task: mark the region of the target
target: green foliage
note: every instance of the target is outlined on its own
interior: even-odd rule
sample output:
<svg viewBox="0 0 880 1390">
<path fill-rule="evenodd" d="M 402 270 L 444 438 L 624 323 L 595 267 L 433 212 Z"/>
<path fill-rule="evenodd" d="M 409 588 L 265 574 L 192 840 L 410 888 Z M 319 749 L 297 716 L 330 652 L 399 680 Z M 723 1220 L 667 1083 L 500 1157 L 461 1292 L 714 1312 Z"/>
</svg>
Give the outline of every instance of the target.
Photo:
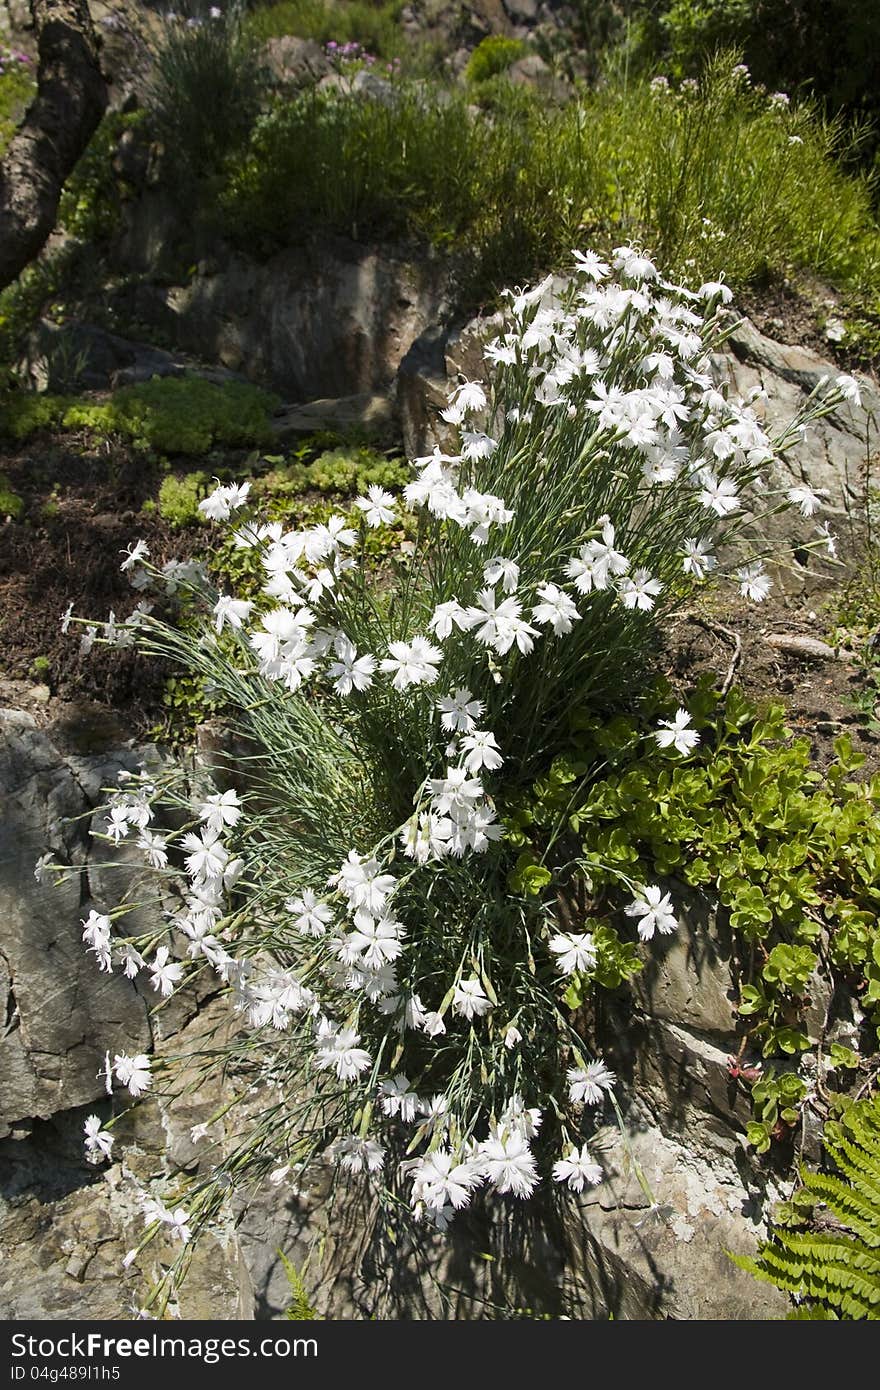
<svg viewBox="0 0 880 1390">
<path fill-rule="evenodd" d="M 241 5 L 232 0 L 211 18 L 208 5 L 194 0 L 174 5 L 175 16 L 166 18 L 156 50 L 147 98 L 148 108 L 172 169 L 179 179 L 202 179 L 217 173 L 245 144 L 259 109 L 265 81 L 254 40 L 241 21 Z"/>
<path fill-rule="evenodd" d="M 823 1143 L 838 1172 L 832 1174 L 803 1170 L 803 1187 L 780 1215 L 771 1239 L 762 1245 L 755 1259 L 732 1255 L 735 1264 L 794 1297 L 798 1305 L 790 1317 L 856 1320 L 880 1320 L 880 1096 L 850 1104 L 839 1121 L 827 1123 Z"/>
<path fill-rule="evenodd" d="M 804 88 L 826 101 L 831 110 L 844 109 L 855 115 L 876 115 L 880 80 L 880 9 L 861 0 L 756 0 L 669 0 L 653 9 L 666 11 L 644 29 L 652 57 L 669 63 L 675 74 L 697 76 L 707 58 L 720 47 L 733 46 L 741 49 L 754 80 L 770 88 L 794 92 Z"/>
<path fill-rule="evenodd" d="M 249 384 L 232 381 L 216 384 L 194 376 L 153 378 L 150 382 L 119 388 L 105 403 L 20 392 L 5 397 L 0 415 L 0 430 L 21 441 L 40 429 L 84 430 L 103 437 L 118 433 L 139 446 L 168 454 L 203 454 L 213 446 L 247 447 L 265 444 L 273 437 L 268 419 L 277 399 Z"/>
<path fill-rule="evenodd" d="M 27 392 L 13 392 L 0 399 L 0 433 L 17 441 L 25 441 L 38 431 L 59 428 L 68 403 L 65 397 Z"/>
<path fill-rule="evenodd" d="M 739 1011 L 768 1062 L 768 1073 L 752 1091 L 756 1114 L 749 1138 L 762 1152 L 793 1123 L 804 1086 L 785 1063 L 821 1039 L 810 1037 L 802 1024 L 818 962 L 817 943 L 826 935 L 831 962 L 850 983 L 880 1030 L 880 777 L 864 783 L 851 780 L 864 759 L 844 736 L 835 743 L 836 759 L 823 775 L 811 769 L 809 740 L 790 738 L 779 705 L 761 712 L 734 689 L 723 706 L 707 684 L 694 691 L 689 703 L 702 743 L 687 761 L 659 750 L 653 739 L 639 739 L 635 720 L 620 718 L 605 727 L 573 717 L 572 756 L 561 758 L 507 814 L 508 839 L 521 848 L 521 864 L 538 863 L 544 838 L 564 824 L 581 841 L 578 861 L 597 901 L 613 888 L 622 870 L 637 884 L 671 876 L 718 899 L 751 963 L 741 986 Z M 858 1066 L 857 1055 L 842 1047 L 831 1060 L 834 1067 Z M 597 779 L 588 774 L 597 762 L 613 768 Z"/>
<path fill-rule="evenodd" d="M 472 293 L 484 295 L 566 258 L 587 228 L 594 243 L 634 236 L 646 243 L 671 273 L 746 283 L 803 266 L 860 294 L 872 283 L 880 246 L 868 182 L 839 168 L 852 143 L 842 125 L 824 121 L 810 104 L 777 110 L 743 80 L 730 55 L 713 63 L 696 91 L 654 90 L 646 80 L 615 78 L 558 109 L 508 82 L 494 88 L 491 109 L 474 109 L 466 92 L 453 92 L 436 101 L 421 87 L 402 83 L 392 104 L 315 89 L 276 103 L 257 121 L 246 155 L 229 163 L 217 206 L 227 234 L 242 245 L 273 247 L 326 230 L 365 240 L 411 238 L 459 253 Z"/>
<path fill-rule="evenodd" d="M 399 19 L 402 6 L 401 0 L 388 0 L 372 3 L 368 0 L 337 0 L 336 4 L 324 0 L 283 0 L 279 3 L 262 4 L 255 8 L 248 20 L 248 30 L 261 41 L 289 34 L 323 43 L 334 41 L 340 43 L 357 42 L 374 56 L 391 60 L 403 52 L 404 44 Z"/>
<path fill-rule="evenodd" d="M 523 40 L 509 38 L 501 35 L 488 35 L 479 43 L 470 56 L 465 72 L 467 82 L 478 84 L 507 71 L 519 59 L 528 51 Z"/>
<path fill-rule="evenodd" d="M 114 171 L 113 160 L 121 136 L 127 130 L 134 129 L 144 121 L 144 111 L 128 113 L 113 112 L 106 115 L 64 187 L 59 204 L 58 225 L 70 235 L 91 243 L 109 238 L 119 226 L 121 201 L 127 191 Z"/>
<path fill-rule="evenodd" d="M 311 1304 L 302 1276 L 289 1259 L 280 1249 L 278 1253 L 291 1291 L 291 1302 L 285 1310 L 283 1315 L 286 1320 L 320 1320 L 319 1315 Z"/>
<path fill-rule="evenodd" d="M 163 479 L 160 488 L 158 500 L 158 514 L 175 529 L 196 524 L 203 520 L 198 510 L 198 503 L 207 494 L 209 481 L 208 475 L 203 471 L 189 473 L 182 477 L 170 474 Z"/>
<path fill-rule="evenodd" d="M 32 66 L 19 55 L 13 53 L 4 46 L 0 46 L 0 156 L 4 152 L 24 114 L 26 108 L 36 92 L 36 84 Z"/>
<path fill-rule="evenodd" d="M 0 518 L 7 517 L 17 520 L 24 513 L 24 500 L 14 492 L 6 475 L 0 474 Z"/>
</svg>

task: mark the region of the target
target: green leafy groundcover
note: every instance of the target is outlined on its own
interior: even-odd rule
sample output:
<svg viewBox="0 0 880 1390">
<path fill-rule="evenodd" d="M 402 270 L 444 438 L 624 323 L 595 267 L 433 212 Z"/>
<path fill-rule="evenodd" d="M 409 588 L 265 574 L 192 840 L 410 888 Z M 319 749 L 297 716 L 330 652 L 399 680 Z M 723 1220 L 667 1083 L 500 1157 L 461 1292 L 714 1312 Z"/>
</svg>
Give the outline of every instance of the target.
<svg viewBox="0 0 880 1390">
<path fill-rule="evenodd" d="M 861 1007 L 880 1027 L 880 816 L 880 776 L 856 782 L 852 776 L 865 761 L 844 735 L 835 742 L 836 759 L 824 774 L 812 768 L 809 739 L 790 737 L 783 708 L 774 704 L 762 713 L 734 688 L 722 705 L 717 694 L 705 683 L 687 701 L 702 742 L 686 763 L 640 737 L 637 719 L 620 716 L 604 726 L 575 716 L 571 754 L 558 758 L 525 798 L 508 808 L 509 833 L 522 848 L 515 877 L 527 891 L 541 892 L 552 880 L 564 841 L 557 838 L 562 817 L 569 836 L 580 840 L 579 866 L 597 903 L 623 872 L 639 883 L 673 876 L 717 899 L 726 910 L 745 965 L 739 1005 L 747 1040 L 766 1061 L 752 1092 L 754 1115 L 747 1137 L 760 1152 L 788 1132 L 809 1089 L 796 1068 L 801 1055 L 819 1040 L 809 1036 L 803 1020 L 820 954 L 859 997 Z M 834 1068 L 857 1068 L 860 1058 L 851 1050 L 836 1044 L 824 1060 Z M 608 942 L 599 959 L 615 960 L 616 946 Z M 624 963 L 613 967 L 623 979 L 633 970 Z M 569 1003 L 578 1003 L 578 984 L 573 982 Z"/>
<path fill-rule="evenodd" d="M 198 455 L 219 444 L 244 447 L 268 444 L 273 437 L 269 418 L 278 398 L 245 382 L 227 381 L 219 384 L 192 376 L 154 378 L 146 383 L 122 387 L 102 403 L 51 394 L 15 393 L 0 400 L 0 432 L 22 442 L 40 429 L 85 430 L 104 437 L 117 433 L 128 438 L 136 445 L 164 453 Z"/>
</svg>

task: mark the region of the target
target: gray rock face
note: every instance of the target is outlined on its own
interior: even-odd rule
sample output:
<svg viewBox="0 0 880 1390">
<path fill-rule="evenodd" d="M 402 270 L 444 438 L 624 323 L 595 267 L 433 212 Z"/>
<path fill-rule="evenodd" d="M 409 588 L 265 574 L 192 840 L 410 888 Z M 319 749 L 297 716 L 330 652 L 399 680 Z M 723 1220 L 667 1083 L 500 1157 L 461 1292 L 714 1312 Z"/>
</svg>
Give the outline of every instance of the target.
<svg viewBox="0 0 880 1390">
<path fill-rule="evenodd" d="M 292 402 L 381 392 L 391 384 L 401 360 L 417 337 L 447 312 L 447 271 L 439 261 L 413 262 L 341 242 L 313 250 L 295 248 L 283 251 L 263 264 L 233 258 L 215 273 L 198 274 L 189 285 L 156 292 L 153 311 L 179 346 L 271 387 Z"/>
<path fill-rule="evenodd" d="M 7 714 L 0 722 L 0 957 L 8 1023 L 0 1044 L 0 1133 L 7 1134 L 21 1122 L 85 1104 L 104 1093 L 98 1074 L 106 1047 L 135 1054 L 150 1047 L 151 1036 L 146 1007 L 130 982 L 120 975 L 102 975 L 82 947 L 81 923 L 93 902 L 88 876 L 88 848 L 85 825 L 74 818 L 88 815 L 91 803 L 72 765 L 35 724 L 31 715 Z M 72 868 L 59 886 L 34 881 L 34 864 L 48 850 Z"/>
</svg>

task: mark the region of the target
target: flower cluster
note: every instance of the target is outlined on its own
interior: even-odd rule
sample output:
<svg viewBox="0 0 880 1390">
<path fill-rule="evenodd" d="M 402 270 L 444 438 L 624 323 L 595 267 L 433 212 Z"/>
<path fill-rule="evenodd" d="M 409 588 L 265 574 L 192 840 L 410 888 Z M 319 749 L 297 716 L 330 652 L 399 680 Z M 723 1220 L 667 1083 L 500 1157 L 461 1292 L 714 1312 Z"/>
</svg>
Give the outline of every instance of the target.
<svg viewBox="0 0 880 1390">
<path fill-rule="evenodd" d="M 510 324 L 485 347 L 495 386 L 463 380 L 452 391 L 441 418 L 457 442 L 419 458 L 400 499 L 378 486 L 317 525 L 293 529 L 249 515 L 248 483 L 217 486 L 200 509 L 256 557 L 261 580 L 245 593 L 212 593 L 204 572 L 182 566 L 153 567 L 143 542 L 128 549 L 122 566 L 137 591 L 156 587 L 160 601 L 182 589 L 204 606 L 204 629 L 196 640 L 147 611 L 134 625 L 133 640 L 191 663 L 246 722 L 260 757 L 259 793 L 226 789 L 189 800 L 146 775 L 125 779 L 110 799 L 103 833 L 111 843 L 135 842 L 153 872 L 173 878 L 182 899 L 162 945 L 113 935 L 126 922 L 93 910 L 83 934 L 102 970 L 146 971 L 156 995 L 164 999 L 197 969 L 216 972 L 254 1036 L 255 1053 L 286 1095 L 287 1112 L 253 1137 L 255 1160 L 283 1176 L 319 1152 L 346 1173 L 406 1181 L 412 1212 L 442 1226 L 479 1191 L 526 1198 L 544 1173 L 576 1193 L 602 1176 L 589 1150 L 589 1112 L 612 1092 L 615 1078 L 563 1005 L 566 988 L 593 979 L 602 946 L 589 921 L 561 930 L 555 903 L 567 880 L 543 865 L 536 891 L 515 889 L 503 812 L 505 789 L 552 762 L 575 699 L 609 710 L 649 649 L 653 622 L 710 577 L 730 576 L 744 595 L 759 602 L 771 587 L 751 534 L 762 517 L 784 506 L 810 518 L 823 499 L 809 487 L 786 488 L 777 466 L 808 421 L 858 396 L 851 377 L 813 395 L 789 431 L 771 440 L 750 403 L 730 399 L 711 370 L 730 292 L 719 282 L 691 291 L 666 281 L 642 250 L 623 245 L 609 259 L 578 253 L 567 293 L 550 281 L 510 294 Z M 619 874 L 618 922 L 645 943 L 679 928 L 670 893 Z M 419 539 L 393 588 L 369 572 L 367 533 L 398 521 L 404 508 L 417 522 Z M 647 735 L 673 757 L 688 757 L 700 740 L 684 708 Z M 117 1058 L 109 1071 L 134 1094 L 150 1084 L 144 1058 Z M 153 809 L 163 799 L 190 813 L 185 827 L 158 832 Z M 91 1154 L 107 1156 L 96 1132 L 87 1132 Z"/>
</svg>

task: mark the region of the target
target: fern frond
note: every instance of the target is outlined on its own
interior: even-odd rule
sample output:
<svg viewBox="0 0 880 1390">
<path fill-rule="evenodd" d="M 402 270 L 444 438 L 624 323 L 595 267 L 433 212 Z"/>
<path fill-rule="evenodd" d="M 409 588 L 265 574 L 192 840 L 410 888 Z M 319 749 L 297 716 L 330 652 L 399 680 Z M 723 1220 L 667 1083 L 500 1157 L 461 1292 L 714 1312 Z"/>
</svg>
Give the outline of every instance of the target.
<svg viewBox="0 0 880 1390">
<path fill-rule="evenodd" d="M 789 1293 L 799 1304 L 790 1317 L 829 1320 L 839 1317 L 849 1320 L 880 1320 L 880 1097 L 853 1104 L 838 1123 L 826 1126 L 826 1150 L 838 1169 L 838 1174 L 802 1172 L 803 1191 L 826 1207 L 841 1230 L 829 1230 L 813 1217 L 812 1227 L 777 1226 L 771 1239 L 763 1244 L 755 1259 L 730 1255 L 734 1262 L 757 1278 Z"/>
</svg>

